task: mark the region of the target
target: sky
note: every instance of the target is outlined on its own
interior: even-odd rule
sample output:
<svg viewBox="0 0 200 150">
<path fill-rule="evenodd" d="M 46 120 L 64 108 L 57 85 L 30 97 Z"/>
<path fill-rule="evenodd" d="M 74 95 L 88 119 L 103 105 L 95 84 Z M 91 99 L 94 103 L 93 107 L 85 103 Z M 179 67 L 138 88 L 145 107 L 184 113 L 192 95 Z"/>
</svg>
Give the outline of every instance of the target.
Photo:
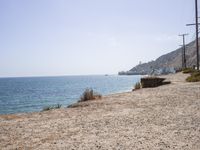
<svg viewBox="0 0 200 150">
<path fill-rule="evenodd" d="M 196 28 L 184 26 L 188 23 L 193 23 L 195 14 L 194 9 L 194 2 L 190 0 L 0 0 L 0 77 L 42 76 L 77 75 L 108 74 L 116 74 L 120 71 L 125 70 L 129 70 L 140 62 L 147 62 L 155 59 L 162 55 L 177 49 L 183 40 L 178 35 L 182 33 L 187 33 L 191 34 L 186 39 L 187 42 L 192 41 L 195 36 L 194 32 Z"/>
</svg>

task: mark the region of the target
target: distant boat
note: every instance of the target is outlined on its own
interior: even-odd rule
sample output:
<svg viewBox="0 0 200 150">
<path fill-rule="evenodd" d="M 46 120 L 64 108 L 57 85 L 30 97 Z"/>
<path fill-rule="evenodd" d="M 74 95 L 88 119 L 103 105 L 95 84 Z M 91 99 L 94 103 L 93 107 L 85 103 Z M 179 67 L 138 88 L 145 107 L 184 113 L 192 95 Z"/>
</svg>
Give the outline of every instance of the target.
<svg viewBox="0 0 200 150">
<path fill-rule="evenodd" d="M 107 74 L 105 74 L 105 76 L 110 76 Z"/>
</svg>

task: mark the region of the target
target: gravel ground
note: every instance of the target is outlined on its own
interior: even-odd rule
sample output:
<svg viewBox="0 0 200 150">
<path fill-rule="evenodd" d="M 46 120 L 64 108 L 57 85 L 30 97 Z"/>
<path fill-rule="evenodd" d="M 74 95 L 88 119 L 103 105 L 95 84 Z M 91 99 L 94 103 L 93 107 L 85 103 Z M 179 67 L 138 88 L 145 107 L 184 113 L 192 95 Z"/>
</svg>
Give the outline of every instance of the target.
<svg viewBox="0 0 200 150">
<path fill-rule="evenodd" d="M 0 115 L 0 149 L 4 150 L 5 149 L 60 149 L 73 150 L 81 149 L 79 150 L 109 149 L 118 150 L 133 149 L 140 150 L 144 149 L 149 150 L 163 150 L 167 149 L 190 150 L 200 150 L 200 83 L 186 83 L 184 79 L 188 76 L 180 73 L 166 76 L 173 84 L 153 88 L 143 89 L 132 92 L 110 95 L 102 98 L 104 99 L 76 104 L 74 108 L 62 108 L 62 109 L 43 112 L 25 114 L 5 115 Z"/>
</svg>

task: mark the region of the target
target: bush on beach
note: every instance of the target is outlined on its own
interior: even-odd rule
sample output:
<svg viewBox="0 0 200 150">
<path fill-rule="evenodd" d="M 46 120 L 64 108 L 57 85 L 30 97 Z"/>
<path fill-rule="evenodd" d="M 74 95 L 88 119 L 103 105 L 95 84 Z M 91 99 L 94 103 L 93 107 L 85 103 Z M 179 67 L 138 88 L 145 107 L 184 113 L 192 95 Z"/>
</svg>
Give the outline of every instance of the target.
<svg viewBox="0 0 200 150">
<path fill-rule="evenodd" d="M 186 68 L 181 71 L 185 74 L 190 74 L 190 76 L 186 78 L 186 81 L 189 82 L 200 82 L 200 71 L 196 70 L 192 68 Z"/>
<path fill-rule="evenodd" d="M 192 73 L 196 72 L 196 70 L 192 68 L 186 68 L 181 71 L 185 74 Z"/>
<path fill-rule="evenodd" d="M 192 75 L 190 76 L 185 80 L 188 82 L 200 82 L 200 71 L 196 71 L 190 74 Z"/>
<path fill-rule="evenodd" d="M 141 86 L 140 82 L 137 82 L 134 87 L 134 90 L 140 89 L 141 87 Z"/>
<path fill-rule="evenodd" d="M 79 102 L 82 102 L 90 100 L 101 99 L 102 97 L 102 95 L 94 92 L 93 89 L 86 89 L 81 96 Z"/>
</svg>

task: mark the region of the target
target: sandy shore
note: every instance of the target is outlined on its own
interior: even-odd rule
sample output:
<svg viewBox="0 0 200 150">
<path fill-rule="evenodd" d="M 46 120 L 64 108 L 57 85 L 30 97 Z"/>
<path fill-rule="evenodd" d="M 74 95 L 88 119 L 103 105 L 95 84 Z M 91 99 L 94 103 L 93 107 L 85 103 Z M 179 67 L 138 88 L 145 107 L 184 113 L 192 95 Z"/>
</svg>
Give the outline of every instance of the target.
<svg viewBox="0 0 200 150">
<path fill-rule="evenodd" d="M 89 102 L 79 104 L 79 107 L 71 108 L 62 108 L 62 109 L 36 113 L 11 115 L 0 115 L 0 149 L 57 149 L 64 149 L 68 150 L 73 149 L 82 149 L 86 150 L 101 149 L 111 149 L 115 150 L 134 149 L 140 150 L 144 149 L 161 150 L 169 149 L 190 150 L 200 150 L 200 83 L 186 83 L 185 80 L 187 75 L 179 74 L 166 76 L 173 83 L 171 84 L 149 89 L 142 89 L 137 91 L 107 96 L 100 100 Z"/>
</svg>

